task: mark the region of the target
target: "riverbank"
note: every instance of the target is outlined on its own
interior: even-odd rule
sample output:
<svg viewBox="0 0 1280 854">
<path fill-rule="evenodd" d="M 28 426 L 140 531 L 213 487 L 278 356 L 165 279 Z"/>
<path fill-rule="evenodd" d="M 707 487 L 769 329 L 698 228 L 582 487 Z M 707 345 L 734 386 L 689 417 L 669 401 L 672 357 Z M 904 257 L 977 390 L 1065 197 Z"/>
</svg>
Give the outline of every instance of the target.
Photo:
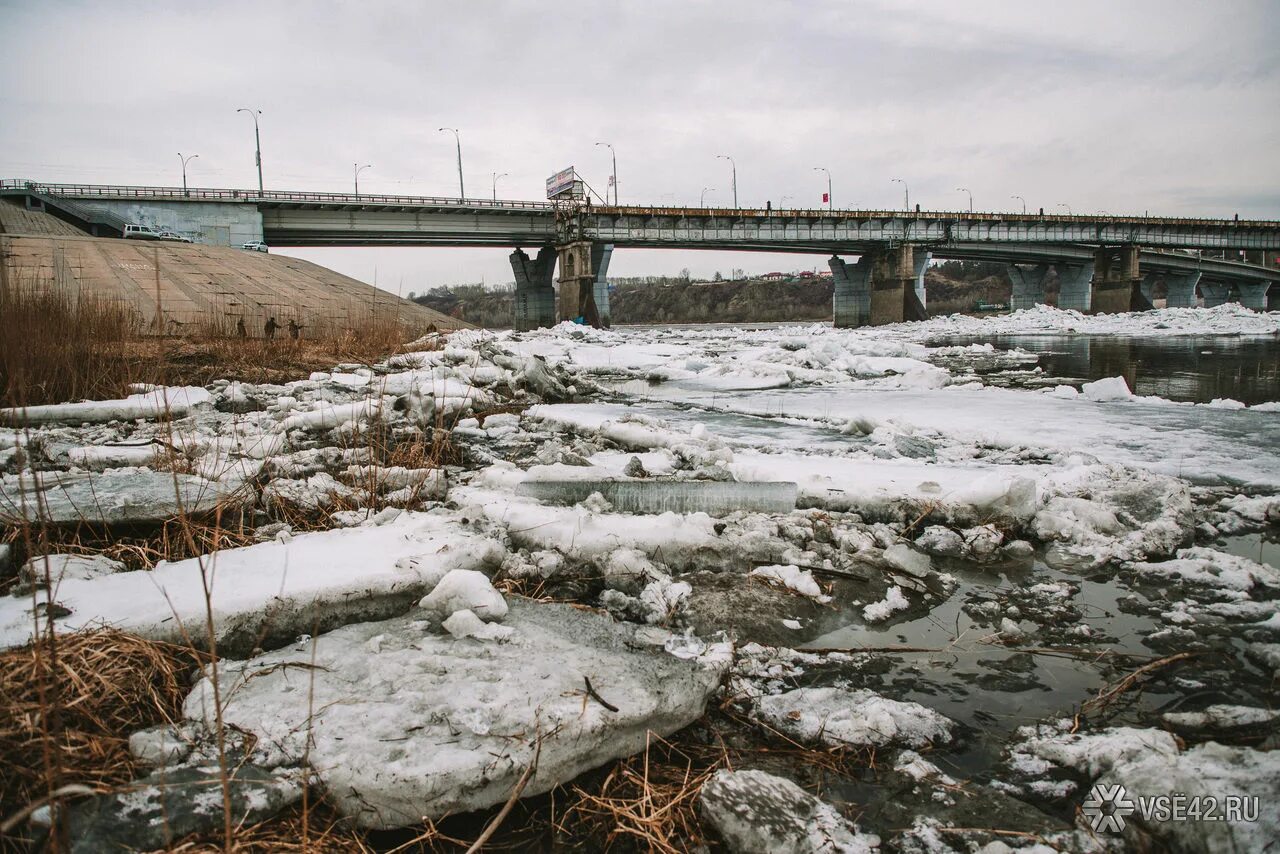
<svg viewBox="0 0 1280 854">
<path fill-rule="evenodd" d="M 1027 350 L 932 343 L 942 335 L 1009 334 L 1276 336 L 1280 319 L 1229 306 L 1096 318 L 1044 308 L 999 318 L 991 328 L 961 317 L 851 331 L 822 326 L 597 330 L 567 324 L 531 333 L 465 331 L 423 339 L 393 357 L 277 384 L 221 383 L 141 399 L 39 412 L 41 424 L 0 432 L 10 596 L 0 602 L 0 641 L 15 655 L 56 655 L 47 635 L 82 637 L 107 622 L 148 643 L 173 645 L 202 667 L 166 708 L 178 720 L 121 733 L 133 765 L 66 809 L 67 831 L 115 841 L 215 781 L 218 794 L 182 828 L 189 839 L 217 840 L 224 812 L 259 828 L 338 827 L 348 842 L 387 851 L 416 836 L 442 845 L 473 840 L 510 799 L 497 843 L 603 846 L 623 835 L 651 835 L 670 851 L 763 837 L 836 841 L 847 850 L 926 850 L 1034 843 L 1069 851 L 1140 850 L 1143 845 L 1251 849 L 1280 833 L 1273 815 L 1215 824 L 1131 820 L 1122 836 L 1095 829 L 1081 811 L 1095 785 L 1124 785 L 1132 796 L 1219 789 L 1266 800 L 1275 797 L 1277 717 L 1269 708 L 1280 661 L 1280 574 L 1271 560 L 1280 529 L 1280 403 L 1184 402 L 1135 395 L 1121 376 L 1089 382 L 1046 374 Z M 31 758 L 30 794 L 69 780 Z M 164 488 L 177 482 L 190 512 L 177 516 Z M 161 781 L 177 775 L 192 785 L 167 802 Z M 59 743 L 60 732 L 35 730 L 26 745 Z M 131 820 L 111 822 L 126 798 Z"/>
</svg>

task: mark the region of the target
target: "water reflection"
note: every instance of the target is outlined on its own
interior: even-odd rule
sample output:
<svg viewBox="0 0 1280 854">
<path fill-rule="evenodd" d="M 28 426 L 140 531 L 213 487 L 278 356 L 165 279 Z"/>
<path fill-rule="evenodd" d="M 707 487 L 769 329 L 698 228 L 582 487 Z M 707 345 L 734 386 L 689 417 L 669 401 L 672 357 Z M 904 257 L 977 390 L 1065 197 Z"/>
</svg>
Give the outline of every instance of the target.
<svg viewBox="0 0 1280 854">
<path fill-rule="evenodd" d="M 1252 404 L 1280 399 L 1280 337 L 1168 337 L 1154 338 L 1071 335 L 951 337 L 929 341 L 934 346 L 989 342 L 999 349 L 1020 348 L 1039 355 L 1041 368 L 1051 376 L 1087 381 L 1122 375 L 1136 394 L 1158 396 L 1173 400 L 1205 403 L 1217 398 L 1229 398 Z"/>
</svg>

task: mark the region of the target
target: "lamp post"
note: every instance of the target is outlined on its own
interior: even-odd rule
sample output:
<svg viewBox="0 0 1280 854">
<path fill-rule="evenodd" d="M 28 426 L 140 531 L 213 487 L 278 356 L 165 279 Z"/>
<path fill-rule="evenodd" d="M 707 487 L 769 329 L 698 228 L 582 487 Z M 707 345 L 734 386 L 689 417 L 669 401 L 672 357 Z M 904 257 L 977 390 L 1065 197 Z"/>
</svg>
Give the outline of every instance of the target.
<svg viewBox="0 0 1280 854">
<path fill-rule="evenodd" d="M 732 157 L 727 155 L 716 155 L 717 159 L 726 159 L 731 163 L 732 173 L 732 190 L 734 203 L 734 207 L 738 209 L 738 201 L 736 179 L 736 163 Z"/>
<path fill-rule="evenodd" d="M 612 145 L 606 142 L 596 142 L 595 146 L 605 146 L 610 150 L 612 162 L 612 179 L 614 199 L 614 205 L 618 207 L 618 187 L 617 182 L 616 153 Z"/>
<path fill-rule="evenodd" d="M 780 209 L 785 209 L 787 200 L 795 197 L 791 195 L 782 195 L 780 201 Z"/>
<path fill-rule="evenodd" d="M 903 183 L 904 189 L 904 210 L 908 211 L 910 210 L 909 195 L 909 188 L 906 182 L 899 178 L 891 178 L 891 182 Z"/>
<path fill-rule="evenodd" d="M 508 176 L 509 173 L 493 173 L 492 184 L 492 198 L 496 203 L 496 183 L 499 178 Z"/>
<path fill-rule="evenodd" d="M 255 160 L 257 168 L 259 181 L 259 191 L 261 195 L 264 191 L 262 167 L 262 163 L 258 117 L 262 111 L 248 108 L 239 108 L 236 112 L 245 112 L 250 114 L 255 126 Z"/>
<path fill-rule="evenodd" d="M 371 164 L 358 165 L 357 163 L 353 163 L 354 194 L 358 196 L 359 195 L 358 180 L 359 173 L 364 169 L 371 168 Z"/>
<path fill-rule="evenodd" d="M 827 168 L 823 167 L 813 167 L 814 171 L 822 171 L 826 173 L 828 184 L 827 202 L 828 202 L 829 211 L 833 209 L 833 198 L 831 174 Z"/>
<path fill-rule="evenodd" d="M 196 154 L 184 157 L 181 152 L 177 152 L 182 164 L 182 176 L 184 197 L 187 193 L 187 179 L 186 168 L 189 161 L 198 157 L 200 155 Z"/>
<path fill-rule="evenodd" d="M 968 194 L 969 202 L 969 213 L 973 213 L 973 200 L 971 191 L 966 188 L 957 188 L 957 192 L 964 192 Z"/>
<path fill-rule="evenodd" d="M 1020 201 L 1022 205 L 1022 213 L 1025 214 L 1026 212 L 1026 202 L 1024 198 L 1018 195 L 1012 195 L 1010 199 L 1016 199 Z"/>
<path fill-rule="evenodd" d="M 715 188 L 704 187 L 701 194 L 700 201 L 700 207 L 706 207 L 705 202 L 705 196 L 708 191 L 714 191 Z"/>
<path fill-rule="evenodd" d="M 1066 208 L 1068 216 L 1073 216 L 1073 213 L 1069 205 L 1065 203 L 1057 203 L 1057 206 Z"/>
<path fill-rule="evenodd" d="M 449 131 L 454 134 L 456 143 L 458 171 L 460 194 L 460 200 L 465 198 L 465 192 L 463 178 L 462 161 L 460 143 L 460 138 L 458 130 L 454 128 L 440 127 L 439 132 Z"/>
</svg>

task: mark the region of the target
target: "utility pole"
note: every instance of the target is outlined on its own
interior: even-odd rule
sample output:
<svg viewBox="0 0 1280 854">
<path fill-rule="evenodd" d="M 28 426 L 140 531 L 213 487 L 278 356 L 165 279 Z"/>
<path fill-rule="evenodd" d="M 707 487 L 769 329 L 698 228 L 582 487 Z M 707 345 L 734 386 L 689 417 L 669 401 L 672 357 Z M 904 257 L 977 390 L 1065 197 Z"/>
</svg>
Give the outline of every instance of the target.
<svg viewBox="0 0 1280 854">
<path fill-rule="evenodd" d="M 612 180 L 614 195 L 614 205 L 618 207 L 618 191 L 616 161 L 616 153 L 612 145 L 606 142 L 595 142 L 596 147 L 602 145 L 610 149 L 612 161 Z"/>
<path fill-rule="evenodd" d="M 891 182 L 903 183 L 904 189 L 904 211 L 910 211 L 909 194 L 909 188 L 906 182 L 899 178 L 891 178 Z"/>
<path fill-rule="evenodd" d="M 508 176 L 509 173 L 492 173 L 492 198 L 496 203 L 496 183 L 499 178 Z"/>
<path fill-rule="evenodd" d="M 353 163 L 354 194 L 359 196 L 358 181 L 359 172 L 366 168 L 371 168 L 371 164 L 358 165 L 358 163 Z"/>
<path fill-rule="evenodd" d="M 814 167 L 814 171 L 822 171 L 826 174 L 828 182 L 828 188 L 827 199 L 829 211 L 833 210 L 833 197 L 831 175 L 828 169 L 824 167 Z"/>
<path fill-rule="evenodd" d="M 465 199 L 465 192 L 463 178 L 462 161 L 460 143 L 460 137 L 457 129 L 452 128 L 440 127 L 439 132 L 449 131 L 454 133 L 457 151 L 457 159 L 460 195 L 460 200 Z"/>
<path fill-rule="evenodd" d="M 957 188 L 957 191 L 964 192 L 968 194 L 969 202 L 969 213 L 973 213 L 973 202 L 972 193 L 966 188 Z"/>
<path fill-rule="evenodd" d="M 717 159 L 726 159 L 731 163 L 732 171 L 732 189 L 734 205 L 735 209 L 739 207 L 738 200 L 736 178 L 736 163 L 732 157 L 727 155 L 717 155 Z"/>
<path fill-rule="evenodd" d="M 184 157 L 181 152 L 177 152 L 182 164 L 182 176 L 184 197 L 188 193 L 186 168 L 189 161 L 198 157 L 200 155 L 196 154 Z"/>
<path fill-rule="evenodd" d="M 262 111 L 248 108 L 240 108 L 236 112 L 246 112 L 250 114 L 254 122 L 255 130 L 255 158 L 258 174 L 260 196 L 264 191 L 260 137 L 258 118 Z"/>
<path fill-rule="evenodd" d="M 1026 215 L 1026 202 L 1024 198 L 1018 195 L 1012 195 L 1011 198 L 1016 199 L 1020 201 L 1022 205 L 1022 213 Z"/>
</svg>

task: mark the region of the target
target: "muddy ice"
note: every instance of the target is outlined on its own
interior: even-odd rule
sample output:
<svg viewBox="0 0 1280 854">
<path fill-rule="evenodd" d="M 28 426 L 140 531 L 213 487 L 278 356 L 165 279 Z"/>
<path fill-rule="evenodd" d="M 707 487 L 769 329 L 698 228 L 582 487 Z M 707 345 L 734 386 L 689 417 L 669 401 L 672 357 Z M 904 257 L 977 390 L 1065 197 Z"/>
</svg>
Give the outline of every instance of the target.
<svg viewBox="0 0 1280 854">
<path fill-rule="evenodd" d="M 209 512 L 184 487 L 239 519 L 257 543 L 146 568 L 17 554 L 13 594 L 0 602 L 0 644 L 19 646 L 50 620 L 62 632 L 108 623 L 164 641 L 205 623 L 221 647 L 222 719 L 255 738 L 243 758 L 274 792 L 307 775 L 348 815 L 367 827 L 393 827 L 503 803 L 536 754 L 542 757 L 525 796 L 537 795 L 685 727 L 733 743 L 776 743 L 867 758 L 822 776 L 800 759 L 722 771 L 702 791 L 700 811 L 708 838 L 744 852 L 785 837 L 796 850 L 1122 850 L 1155 842 L 1180 850 L 1256 849 L 1277 836 L 1275 680 L 1280 669 L 1280 574 L 1264 553 L 1280 519 L 1280 419 L 1275 406 L 1195 405 L 1134 396 L 1119 377 L 1077 387 L 1037 373 L 1034 356 L 982 347 L 930 347 L 930 337 L 973 333 L 959 319 L 868 330 L 593 330 L 567 325 L 530 334 L 457 332 L 436 346 L 271 387 L 226 382 L 181 393 L 182 407 L 156 412 L 157 389 L 127 401 L 45 408 L 33 424 L 0 433 L 8 525 L 26 513 L 52 526 L 146 524 L 186 510 Z M 1130 820 L 1123 835 L 1094 833 L 1079 810 L 1094 784 L 1261 797 L 1258 820 L 1214 825 Z M 1003 330 L 1133 334 L 1276 334 L 1276 319 L 1226 306 L 1100 319 L 1042 308 L 999 319 Z M 187 721 L 164 733 L 139 734 L 136 748 L 163 770 L 208 768 L 213 671 L 187 700 Z M 147 516 L 120 517 L 142 484 L 167 478 L 180 489 L 147 499 Z M 449 454 L 411 458 L 395 449 L 447 438 Z M 72 501 L 64 484 L 79 484 L 92 499 Z"/>
</svg>

